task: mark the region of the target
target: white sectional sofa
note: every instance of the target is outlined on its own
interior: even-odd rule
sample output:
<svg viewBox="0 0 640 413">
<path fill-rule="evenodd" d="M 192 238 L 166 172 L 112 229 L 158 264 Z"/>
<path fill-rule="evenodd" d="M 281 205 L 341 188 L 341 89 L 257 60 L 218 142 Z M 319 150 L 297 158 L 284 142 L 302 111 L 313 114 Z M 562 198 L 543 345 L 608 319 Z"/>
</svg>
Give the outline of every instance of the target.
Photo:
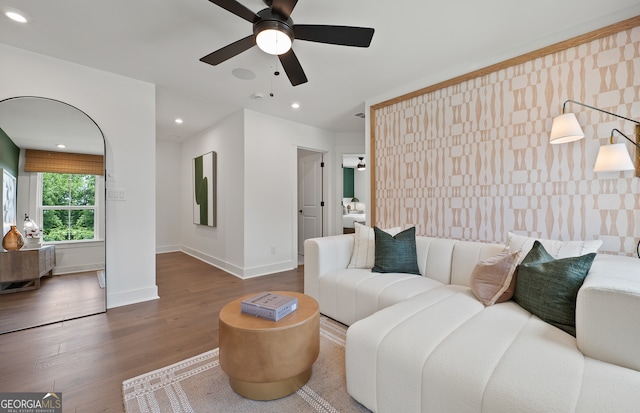
<svg viewBox="0 0 640 413">
<path fill-rule="evenodd" d="M 640 259 L 598 253 L 577 296 L 576 309 L 576 337 L 542 320 L 524 309 L 512 300 L 485 307 L 476 297 L 470 287 L 470 277 L 477 263 L 501 252 L 505 246 L 491 244 L 416 236 L 416 254 L 420 274 L 376 273 L 367 268 L 349 268 L 356 233 L 307 240 L 305 244 L 304 277 L 305 293 L 317 299 L 322 313 L 347 325 L 346 362 L 347 388 L 350 395 L 373 412 L 487 412 L 491 413 L 554 412 L 640 412 Z M 562 259 L 562 251 L 555 251 L 557 257 Z"/>
</svg>

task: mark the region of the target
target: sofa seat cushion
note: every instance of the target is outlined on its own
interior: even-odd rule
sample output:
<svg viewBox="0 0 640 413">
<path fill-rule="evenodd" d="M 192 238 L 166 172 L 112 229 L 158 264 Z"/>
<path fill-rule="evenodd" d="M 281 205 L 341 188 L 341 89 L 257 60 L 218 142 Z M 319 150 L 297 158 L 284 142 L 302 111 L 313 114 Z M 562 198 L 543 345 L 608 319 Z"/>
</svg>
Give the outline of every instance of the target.
<svg viewBox="0 0 640 413">
<path fill-rule="evenodd" d="M 340 269 L 324 274 L 319 281 L 319 300 L 321 313 L 342 323 L 349 325 L 360 319 L 367 317 L 377 311 L 426 291 L 443 286 L 441 282 L 420 275 L 401 273 L 375 273 L 368 269 Z"/>
<path fill-rule="evenodd" d="M 531 314 L 512 301 L 485 307 L 476 299 L 468 287 L 450 285 L 436 288 L 389 307 L 355 323 L 348 329 L 346 343 L 346 371 L 348 392 L 367 408 L 377 412 L 541 412 L 632 411 L 640 404 L 640 375 L 633 371 L 585 357 L 576 347 L 575 338 Z"/>
</svg>

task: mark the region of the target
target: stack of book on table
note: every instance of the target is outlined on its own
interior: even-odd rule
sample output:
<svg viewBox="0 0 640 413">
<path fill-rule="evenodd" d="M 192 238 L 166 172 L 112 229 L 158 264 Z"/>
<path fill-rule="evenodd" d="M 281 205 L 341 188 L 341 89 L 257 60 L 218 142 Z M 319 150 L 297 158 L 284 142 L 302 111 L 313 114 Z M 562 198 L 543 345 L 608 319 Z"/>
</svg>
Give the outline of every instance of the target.
<svg viewBox="0 0 640 413">
<path fill-rule="evenodd" d="M 298 299 L 295 297 L 267 292 L 264 292 L 248 298 L 241 302 L 241 312 L 274 321 L 277 321 L 296 310 L 298 306 Z"/>
</svg>

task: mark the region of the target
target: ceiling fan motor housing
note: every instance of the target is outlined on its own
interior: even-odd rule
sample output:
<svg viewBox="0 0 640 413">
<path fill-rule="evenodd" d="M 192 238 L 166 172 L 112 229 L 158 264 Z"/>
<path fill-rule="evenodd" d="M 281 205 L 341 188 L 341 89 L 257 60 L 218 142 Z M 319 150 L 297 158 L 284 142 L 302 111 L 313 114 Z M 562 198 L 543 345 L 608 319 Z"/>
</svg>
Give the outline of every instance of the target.
<svg viewBox="0 0 640 413">
<path fill-rule="evenodd" d="M 274 12 L 269 8 L 261 10 L 257 14 L 258 18 L 253 25 L 253 32 L 256 37 L 262 31 L 270 29 L 279 31 L 285 34 L 293 41 L 295 37 L 293 29 L 293 20 L 290 18 L 286 19 Z"/>
</svg>

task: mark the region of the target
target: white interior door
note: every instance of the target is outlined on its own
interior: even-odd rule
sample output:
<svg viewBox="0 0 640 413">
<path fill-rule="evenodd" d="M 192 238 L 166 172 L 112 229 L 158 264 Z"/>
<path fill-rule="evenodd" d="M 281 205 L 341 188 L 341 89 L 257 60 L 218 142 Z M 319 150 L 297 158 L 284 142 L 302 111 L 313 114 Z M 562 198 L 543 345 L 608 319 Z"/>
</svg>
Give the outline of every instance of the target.
<svg viewBox="0 0 640 413">
<path fill-rule="evenodd" d="M 298 160 L 298 248 L 299 254 L 304 254 L 304 241 L 309 238 L 321 237 L 323 233 L 323 154 L 318 152 L 301 151 Z"/>
</svg>

